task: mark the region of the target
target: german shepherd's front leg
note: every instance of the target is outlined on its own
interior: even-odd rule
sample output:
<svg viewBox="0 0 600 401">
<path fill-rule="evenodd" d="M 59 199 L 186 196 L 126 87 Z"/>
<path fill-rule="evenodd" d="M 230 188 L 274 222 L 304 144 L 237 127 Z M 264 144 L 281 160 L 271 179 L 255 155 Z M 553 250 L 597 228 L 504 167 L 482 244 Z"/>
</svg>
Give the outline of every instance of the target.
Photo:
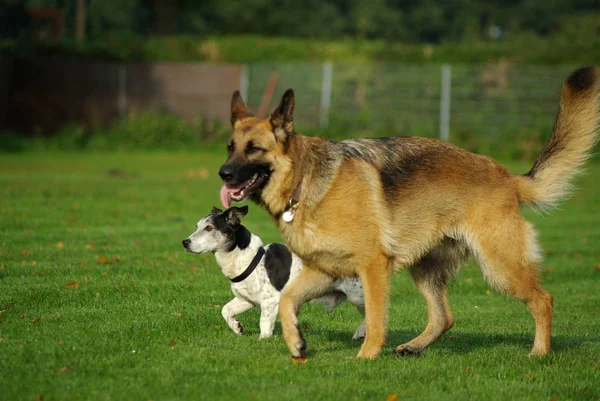
<svg viewBox="0 0 600 401">
<path fill-rule="evenodd" d="M 366 336 L 357 357 L 371 359 L 376 357 L 380 352 L 385 342 L 388 312 L 388 303 L 392 265 L 389 258 L 382 254 L 378 254 L 370 263 L 359 270 L 359 274 L 363 287 L 364 291 L 366 315 Z"/>
<path fill-rule="evenodd" d="M 305 266 L 298 275 L 282 293 L 279 306 L 279 313 L 282 329 L 284 339 L 291 353 L 293 358 L 301 358 L 306 356 L 306 343 L 298 326 L 298 312 L 301 305 L 307 301 L 320 295 L 333 283 L 333 279 L 321 271 Z"/>
</svg>

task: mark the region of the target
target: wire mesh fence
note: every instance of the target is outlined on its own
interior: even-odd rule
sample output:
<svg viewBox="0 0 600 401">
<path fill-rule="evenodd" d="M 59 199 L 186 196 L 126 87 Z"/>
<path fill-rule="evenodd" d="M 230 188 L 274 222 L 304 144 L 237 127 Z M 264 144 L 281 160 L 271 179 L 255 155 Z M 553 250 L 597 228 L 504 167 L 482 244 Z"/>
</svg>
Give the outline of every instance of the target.
<svg viewBox="0 0 600 401">
<path fill-rule="evenodd" d="M 463 142 L 497 139 L 535 139 L 541 136 L 548 136 L 558 109 L 558 100 L 561 82 L 575 66 L 524 66 L 501 63 L 486 65 L 404 65 L 392 63 L 352 64 L 332 64 L 331 79 L 327 79 L 327 64 L 315 63 L 298 64 L 252 64 L 246 66 L 246 97 L 251 108 L 256 109 L 264 99 L 265 88 L 275 77 L 276 85 L 269 109 L 273 109 L 286 89 L 293 88 L 296 94 L 296 122 L 298 129 L 311 130 L 328 127 L 328 133 L 339 131 L 339 137 L 364 133 L 370 135 L 413 135 L 439 137 L 444 126 L 443 91 L 445 86 L 448 92 L 447 123 L 450 139 L 459 139 Z M 444 67 L 448 69 L 448 79 L 442 79 Z"/>
<path fill-rule="evenodd" d="M 0 68 L 10 75 L 0 82 L 0 101 L 6 113 L 0 113 L 0 125 L 32 130 L 38 127 L 51 133 L 63 125 L 74 121 L 89 126 L 108 123 L 136 112 L 167 112 L 179 116 L 192 125 L 202 121 L 218 121 L 221 127 L 229 127 L 229 104 L 232 92 L 238 87 L 251 109 L 264 117 L 272 111 L 287 88 L 293 88 L 296 94 L 295 118 L 297 131 L 311 135 L 318 134 L 330 139 L 371 136 L 415 135 L 440 138 L 479 153 L 498 154 L 511 158 L 530 158 L 536 155 L 551 131 L 557 111 L 561 82 L 576 66 L 538 66 L 514 65 L 504 62 L 482 65 L 409 65 L 397 63 L 259 63 L 244 65 L 153 63 L 112 63 L 18 58 L 11 63 L 0 60 Z"/>
</svg>

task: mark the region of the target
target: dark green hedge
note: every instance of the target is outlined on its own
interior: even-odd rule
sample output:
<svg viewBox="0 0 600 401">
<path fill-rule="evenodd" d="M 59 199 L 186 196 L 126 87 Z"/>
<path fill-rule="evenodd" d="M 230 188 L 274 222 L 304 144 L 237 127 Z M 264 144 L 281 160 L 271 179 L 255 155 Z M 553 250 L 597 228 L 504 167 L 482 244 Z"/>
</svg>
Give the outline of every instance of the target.
<svg viewBox="0 0 600 401">
<path fill-rule="evenodd" d="M 103 39 L 87 42 L 83 44 L 70 40 L 37 42 L 30 51 L 35 54 L 90 59 L 133 61 L 193 62 L 198 61 L 233 63 L 314 61 L 330 60 L 336 62 L 393 61 L 408 63 L 481 63 L 502 60 L 515 63 L 534 64 L 581 64 L 600 63 L 600 35 L 585 35 L 576 32 L 544 39 L 532 34 L 520 34 L 499 42 L 487 42 L 477 41 L 431 45 L 405 44 L 380 40 L 364 41 L 348 40 L 328 41 L 297 38 L 279 38 L 248 36 L 230 36 L 214 38 L 205 38 L 194 36 L 150 37 L 146 38 L 134 35 L 110 35 Z"/>
</svg>

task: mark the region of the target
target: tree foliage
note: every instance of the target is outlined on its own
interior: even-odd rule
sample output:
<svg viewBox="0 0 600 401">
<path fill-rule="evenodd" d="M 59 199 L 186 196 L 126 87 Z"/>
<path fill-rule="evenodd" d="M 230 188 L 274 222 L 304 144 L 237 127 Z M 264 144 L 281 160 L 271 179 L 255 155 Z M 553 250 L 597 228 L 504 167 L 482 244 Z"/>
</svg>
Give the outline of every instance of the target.
<svg viewBox="0 0 600 401">
<path fill-rule="evenodd" d="M 499 39 L 506 35 L 525 31 L 545 36 L 559 31 L 563 19 L 574 15 L 594 13 L 599 16 L 600 4 L 598 0 L 371 0 L 255 0 L 233 1 L 207 0 L 181 0 L 177 3 L 178 26 L 181 31 L 188 33 L 211 34 L 229 34 L 236 33 L 333 39 L 340 38 L 373 39 L 377 38 L 415 43 L 423 42 L 434 43 L 445 41 L 483 40 Z"/>
<path fill-rule="evenodd" d="M 173 33 L 207 36 L 240 35 L 278 36 L 328 40 L 337 39 L 379 39 L 409 43 L 429 43 L 503 40 L 512 35 L 531 34 L 539 37 L 552 36 L 567 29 L 571 38 L 589 35 L 591 25 L 600 26 L 600 0 L 302 0 L 175 0 L 171 2 L 166 0 L 87 0 L 87 16 L 88 38 L 95 39 L 115 34 L 136 35 L 153 34 L 156 20 L 172 19 Z M 73 36 L 74 28 L 75 0 L 0 0 L 0 36 L 14 35 L 23 24 L 23 15 L 26 9 L 44 7 L 58 8 L 63 11 L 66 38 Z M 577 33 L 576 19 L 585 15 L 585 34 Z"/>
</svg>

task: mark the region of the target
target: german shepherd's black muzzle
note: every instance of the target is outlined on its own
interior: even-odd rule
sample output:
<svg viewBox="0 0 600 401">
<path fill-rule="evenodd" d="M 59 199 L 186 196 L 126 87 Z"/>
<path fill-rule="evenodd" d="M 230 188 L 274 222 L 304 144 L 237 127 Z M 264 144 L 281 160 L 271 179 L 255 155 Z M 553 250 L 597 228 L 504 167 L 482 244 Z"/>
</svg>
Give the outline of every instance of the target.
<svg viewBox="0 0 600 401">
<path fill-rule="evenodd" d="M 262 163 L 245 163 L 237 161 L 228 161 L 219 169 L 219 174 L 224 183 L 220 193 L 223 206 L 229 208 L 232 200 L 238 202 L 245 200 L 256 191 L 264 186 L 269 178 L 270 168 L 268 164 Z"/>
</svg>

